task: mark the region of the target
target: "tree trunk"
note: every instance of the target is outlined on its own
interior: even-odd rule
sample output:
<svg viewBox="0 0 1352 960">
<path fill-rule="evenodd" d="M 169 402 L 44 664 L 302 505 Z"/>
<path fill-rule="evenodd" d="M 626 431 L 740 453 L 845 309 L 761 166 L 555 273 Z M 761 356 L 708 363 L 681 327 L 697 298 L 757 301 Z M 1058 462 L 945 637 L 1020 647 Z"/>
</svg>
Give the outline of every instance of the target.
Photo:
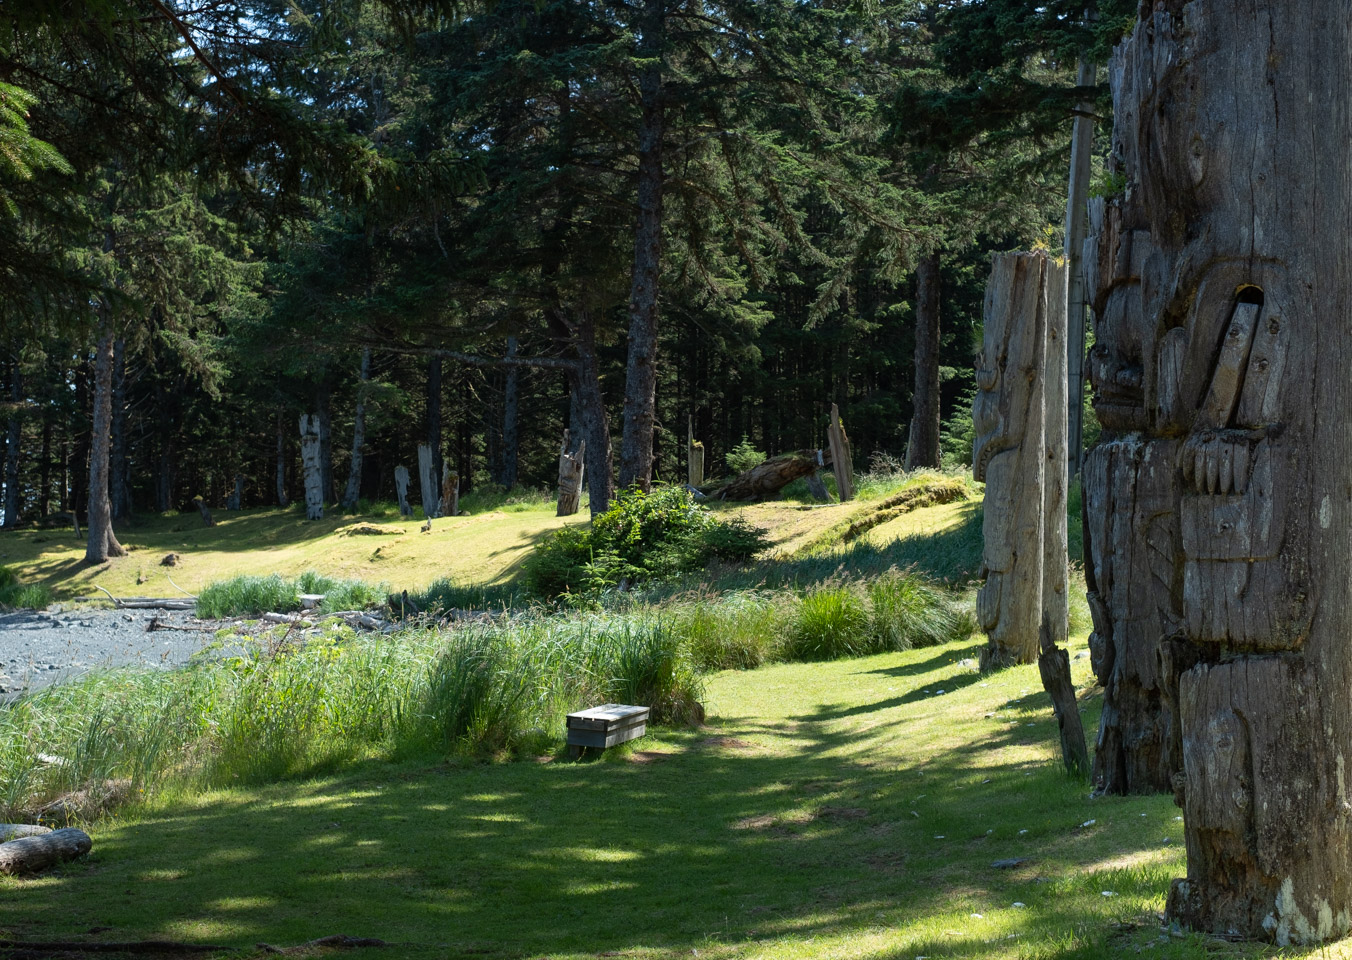
<svg viewBox="0 0 1352 960">
<path fill-rule="evenodd" d="M 612 462 L 609 422 L 601 387 L 599 361 L 596 348 L 594 322 L 589 312 L 580 310 L 574 326 L 573 346 L 578 362 L 578 368 L 570 374 L 570 385 L 577 402 L 576 408 L 580 421 L 573 433 L 581 435 L 585 448 L 590 512 L 593 518 L 607 510 L 614 493 L 614 478 Z"/>
<path fill-rule="evenodd" d="M 233 483 L 233 489 L 227 501 L 226 509 L 229 511 L 238 511 L 242 509 L 245 480 L 243 474 L 236 474 Z"/>
<path fill-rule="evenodd" d="M 67 463 L 66 480 L 69 490 L 64 507 L 78 518 L 88 512 L 88 487 L 81 479 L 89 477 L 91 432 L 88 412 L 91 408 L 90 385 L 90 364 L 87 358 L 82 356 L 75 373 L 75 397 L 77 414 L 74 443 Z"/>
<path fill-rule="evenodd" d="M 439 476 L 443 462 L 442 388 L 442 358 L 433 356 L 428 362 L 426 385 L 426 443 L 432 451 L 432 460 L 433 476 Z"/>
<path fill-rule="evenodd" d="M 1109 623 L 1114 682 L 1124 676 L 1122 662 L 1154 659 L 1159 708 L 1122 727 L 1122 756 L 1131 757 L 1140 726 L 1160 731 L 1163 755 L 1178 745 L 1182 769 L 1173 781 L 1185 815 L 1189 875 L 1169 892 L 1168 916 L 1200 930 L 1291 944 L 1324 941 L 1352 931 L 1352 818 L 1344 760 L 1352 753 L 1352 624 L 1352 558 L 1346 543 L 1352 524 L 1352 330 L 1345 319 L 1352 304 L 1352 183 L 1347 174 L 1352 28 L 1344 4 L 1326 0 L 1193 0 L 1157 11 L 1144 4 L 1137 30 L 1113 57 L 1114 143 L 1128 187 L 1104 219 L 1094 266 L 1096 335 L 1090 370 L 1100 419 L 1119 439 L 1093 452 L 1086 464 L 1086 493 L 1113 518 L 1092 532 L 1095 580 Z M 1104 717 L 1137 688 L 1108 686 Z"/>
<path fill-rule="evenodd" d="M 972 413 L 976 435 L 973 459 L 975 479 L 986 483 L 983 523 L 982 585 L 977 596 L 978 624 L 989 638 L 981 658 L 983 668 L 1034 662 L 1039 656 L 1041 632 L 1045 621 L 1052 647 L 1066 639 L 1068 610 L 1064 465 L 1066 453 L 1064 402 L 1065 271 L 1042 254 L 1013 253 L 994 256 L 986 294 L 982 352 L 977 371 L 978 392 Z"/>
<path fill-rule="evenodd" d="M 441 491 L 438 509 L 438 515 L 444 517 L 456 517 L 459 513 L 459 476 L 450 471 L 449 464 L 443 463 L 441 479 Z"/>
<path fill-rule="evenodd" d="M 97 346 L 94 381 L 94 395 L 89 464 L 89 511 L 88 516 L 86 562 L 97 564 L 106 562 L 110 557 L 124 556 L 125 551 L 113 533 L 109 489 L 109 469 L 111 450 L 111 410 L 112 406 L 114 335 L 110 322 L 105 318 L 101 324 L 101 337 Z"/>
<path fill-rule="evenodd" d="M 437 478 L 433 471 L 433 455 L 432 448 L 427 444 L 420 444 L 418 448 L 420 491 L 425 518 L 432 519 L 439 515 L 439 500 L 437 486 Z"/>
<path fill-rule="evenodd" d="M 365 417 L 366 391 L 370 376 L 371 349 L 367 348 L 363 351 L 360 370 L 360 382 L 354 415 L 353 444 L 348 479 L 342 505 L 348 510 L 355 509 L 360 493 L 360 485 L 365 439 Z"/>
<path fill-rule="evenodd" d="M 174 501 L 173 492 L 175 475 L 174 429 L 170 398 L 162 383 L 157 382 L 155 390 L 158 419 L 159 447 L 159 460 L 157 469 L 155 491 L 157 512 L 164 513 L 173 508 Z"/>
<path fill-rule="evenodd" d="M 570 451 L 570 431 L 565 430 L 559 460 L 558 482 L 559 486 L 556 515 L 562 517 L 576 514 L 579 508 L 585 469 L 585 440 L 581 442 L 577 451 Z"/>
<path fill-rule="evenodd" d="M 284 426 L 284 413 L 279 411 L 277 417 L 276 458 L 276 494 L 278 507 L 285 509 L 290 505 L 286 490 L 286 473 L 287 453 L 286 432 Z"/>
<path fill-rule="evenodd" d="M 923 258 L 917 268 L 917 293 L 914 361 L 915 371 L 915 388 L 913 400 L 913 417 L 910 429 L 905 467 L 908 471 L 924 467 L 937 468 L 941 465 L 940 452 L 940 390 L 939 385 L 940 319 L 940 256 L 935 252 Z"/>
<path fill-rule="evenodd" d="M 110 466 L 110 498 L 112 519 L 117 521 L 124 520 L 130 516 L 132 507 L 131 501 L 127 441 L 125 341 L 119 337 L 114 344 L 112 411 L 111 435 L 112 443 Z"/>
<path fill-rule="evenodd" d="M 509 491 L 514 488 L 518 481 L 519 445 L 519 414 L 521 369 L 516 366 L 509 366 L 506 371 L 504 389 L 502 429 L 501 468 L 501 483 Z M 518 346 L 517 337 L 508 337 L 506 356 L 511 359 L 517 355 Z"/>
<path fill-rule="evenodd" d="M 4 474 L 3 527 L 12 528 L 18 524 L 21 510 L 21 502 L 19 486 L 20 447 L 22 440 L 22 421 L 19 416 L 24 397 L 22 371 L 17 360 L 12 364 L 11 395 L 15 407 L 8 420 L 4 464 Z"/>
<path fill-rule="evenodd" d="M 40 475 L 39 479 L 40 515 L 45 516 L 49 513 L 52 501 L 51 476 L 53 449 L 53 425 L 50 411 L 44 411 L 42 429 Z"/>
<path fill-rule="evenodd" d="M 639 72 L 639 89 L 642 109 L 638 139 L 638 209 L 629 310 L 628 349 L 619 481 L 621 488 L 636 484 L 646 491 L 651 486 L 655 419 L 656 364 L 664 175 L 662 149 L 665 127 L 661 57 L 665 40 L 665 0 L 644 0 L 639 56 L 651 59 Z"/>
<path fill-rule="evenodd" d="M 322 519 L 324 503 L 323 488 L 323 476 L 321 462 L 321 448 L 318 416 L 301 414 L 299 424 L 306 499 L 307 519 L 312 520 Z"/>
</svg>

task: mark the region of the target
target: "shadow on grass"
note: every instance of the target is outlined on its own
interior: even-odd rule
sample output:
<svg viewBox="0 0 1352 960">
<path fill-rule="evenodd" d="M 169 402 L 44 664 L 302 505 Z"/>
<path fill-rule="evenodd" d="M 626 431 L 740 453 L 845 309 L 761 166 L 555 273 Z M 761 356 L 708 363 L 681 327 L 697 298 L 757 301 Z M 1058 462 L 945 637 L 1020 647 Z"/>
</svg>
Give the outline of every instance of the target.
<svg viewBox="0 0 1352 960">
<path fill-rule="evenodd" d="M 886 713 L 926 688 L 953 683 L 953 661 L 969 651 L 950 648 L 904 674 L 860 665 L 854 676 L 898 676 L 915 684 L 898 696 L 864 695 L 849 708 L 827 705 L 781 718 L 728 718 L 698 730 L 663 730 L 628 755 L 612 754 L 599 763 L 443 764 L 435 767 L 370 763 L 334 779 L 187 798 L 95 835 L 95 857 L 47 879 L 11 886 L 0 899 L 0 935 L 53 939 L 98 928 L 104 939 L 168 938 L 245 946 L 261 940 L 287 945 L 338 932 L 399 942 L 404 956 L 595 956 L 627 951 L 736 956 L 740 945 L 820 938 L 825 957 L 833 940 L 863 935 L 885 924 L 916 925 L 915 941 L 947 954 L 966 940 L 936 930 L 997 903 L 1026 902 L 1021 929 L 1047 940 L 1085 918 L 1069 914 L 1065 895 L 1085 857 L 1107 857 L 1105 849 L 1084 847 L 1076 828 L 1085 818 L 1086 788 L 1022 746 L 1055 742 L 1055 723 L 1042 708 L 1036 728 L 975 721 L 980 735 L 936 751 L 910 749 L 920 717 Z M 1135 813 L 1168 805 L 1162 798 L 1096 801 L 1099 820 L 1121 819 L 1139 842 Z M 1112 880 L 1118 890 L 1154 887 L 1152 875 Z M 1032 857 L 1027 870 L 998 870 L 993 860 Z M 877 953 L 878 959 L 929 953 L 909 946 Z"/>
</svg>

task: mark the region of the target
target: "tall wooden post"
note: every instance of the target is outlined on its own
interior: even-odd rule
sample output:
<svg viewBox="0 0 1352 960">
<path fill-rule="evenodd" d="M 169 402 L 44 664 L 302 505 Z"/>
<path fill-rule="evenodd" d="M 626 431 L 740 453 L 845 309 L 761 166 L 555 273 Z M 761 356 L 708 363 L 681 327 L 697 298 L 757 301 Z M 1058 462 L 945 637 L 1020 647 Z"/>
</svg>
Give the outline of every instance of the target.
<svg viewBox="0 0 1352 960">
<path fill-rule="evenodd" d="M 450 464 L 443 461 L 441 483 L 441 498 L 439 506 L 440 516 L 454 517 L 459 514 L 459 476 L 451 471 Z"/>
<path fill-rule="evenodd" d="M 688 485 L 698 488 L 704 481 L 704 467 L 705 453 L 703 444 L 693 438 L 693 417 L 688 417 Z"/>
<path fill-rule="evenodd" d="M 323 494 L 319 424 L 319 416 L 301 414 L 299 424 L 303 470 L 305 484 L 307 519 L 312 520 L 323 519 Z"/>
<path fill-rule="evenodd" d="M 401 464 L 396 466 L 394 474 L 400 514 L 405 517 L 410 516 L 412 512 L 407 495 L 410 478 L 409 468 Z"/>
<path fill-rule="evenodd" d="M 828 440 L 837 487 L 839 501 L 844 502 L 854 498 L 854 477 L 851 448 L 839 416 L 838 404 L 832 403 L 828 428 Z"/>
<path fill-rule="evenodd" d="M 419 444 L 418 450 L 420 491 L 425 518 L 432 519 L 439 516 L 439 501 L 432 447 L 428 444 Z"/>
<path fill-rule="evenodd" d="M 1143 5 L 1135 31 L 1113 57 L 1115 167 L 1127 189 L 1105 206 L 1097 247 L 1096 343 L 1089 363 L 1100 421 L 1120 439 L 1095 451 L 1085 466 L 1097 602 L 1098 665 L 1106 672 L 1104 772 L 1134 767 L 1167 774 L 1185 814 L 1188 869 L 1168 895 L 1169 917 L 1202 930 L 1290 944 L 1329 940 L 1352 930 L 1352 815 L 1346 767 L 1352 748 L 1352 554 L 1347 543 L 1352 518 L 1352 240 L 1352 190 L 1344 147 L 1352 132 L 1352 27 L 1344 3 L 1329 0 L 1192 0 L 1187 4 Z"/>
<path fill-rule="evenodd" d="M 1087 224 L 1087 209 L 1094 135 L 1094 102 L 1082 99 L 1077 105 L 1072 131 L 1071 163 L 1064 235 L 1064 257 L 1069 270 L 1066 350 L 1068 391 L 1067 397 L 1068 437 L 1067 482 L 1080 471 L 1082 463 L 1086 302 L 1083 261 Z M 1097 68 L 1085 53 L 1079 59 L 1077 85 L 1083 89 L 1097 84 Z M 1086 19 L 1094 19 L 1093 4 L 1086 9 Z"/>
<path fill-rule="evenodd" d="M 556 516 L 570 516 L 576 514 L 579 508 L 584 478 L 586 441 L 582 441 L 575 453 L 570 452 L 570 431 L 565 429 L 559 459 L 559 489 Z"/>
</svg>

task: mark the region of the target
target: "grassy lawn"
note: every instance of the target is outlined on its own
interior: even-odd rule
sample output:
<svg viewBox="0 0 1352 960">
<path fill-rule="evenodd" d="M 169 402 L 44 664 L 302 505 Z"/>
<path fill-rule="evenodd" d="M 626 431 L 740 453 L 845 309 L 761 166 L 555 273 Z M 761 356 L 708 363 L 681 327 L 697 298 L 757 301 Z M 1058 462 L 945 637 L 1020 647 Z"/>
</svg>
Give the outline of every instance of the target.
<svg viewBox="0 0 1352 960">
<path fill-rule="evenodd" d="M 96 848 L 90 859 L 38 880 L 0 880 L 0 933 L 13 938 L 56 939 L 99 929 L 99 939 L 173 938 L 249 949 L 256 941 L 287 945 L 336 932 L 400 942 L 400 956 L 437 957 L 816 957 L 1052 957 L 1236 955 L 1238 949 L 1206 938 L 1162 936 L 1158 919 L 1169 880 L 1184 873 L 1179 813 L 1167 797 L 1089 799 L 1087 787 L 1064 776 L 1054 752 L 1055 727 L 1033 666 L 983 678 L 961 662 L 977 653 L 972 643 L 860 659 L 717 674 L 708 681 L 709 725 L 698 730 L 662 730 L 597 762 L 452 763 L 434 768 L 374 763 L 321 779 L 168 798 L 91 828 Z M 1087 683 L 1087 658 L 1074 661 L 1077 681 Z M 1010 870 L 991 866 L 1004 858 L 1028 858 Z M 1096 698 L 1084 708 L 1093 730 Z"/>
</svg>

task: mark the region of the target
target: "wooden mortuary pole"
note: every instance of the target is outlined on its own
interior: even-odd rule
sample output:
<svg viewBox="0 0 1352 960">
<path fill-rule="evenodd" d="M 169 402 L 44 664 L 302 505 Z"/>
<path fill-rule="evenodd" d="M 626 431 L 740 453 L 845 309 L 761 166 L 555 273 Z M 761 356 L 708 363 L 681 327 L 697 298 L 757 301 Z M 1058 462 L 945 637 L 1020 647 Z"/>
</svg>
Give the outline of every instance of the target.
<svg viewBox="0 0 1352 960">
<path fill-rule="evenodd" d="M 418 450 L 420 490 L 425 519 L 429 520 L 438 517 L 440 513 L 440 504 L 437 488 L 437 480 L 433 458 L 433 450 L 430 444 L 419 444 Z"/>
<path fill-rule="evenodd" d="M 314 520 L 323 519 L 323 496 L 320 448 L 319 419 L 317 415 L 301 414 L 299 425 L 306 498 L 307 519 Z"/>
<path fill-rule="evenodd" d="M 688 422 L 688 485 L 695 488 L 700 487 L 704 482 L 705 451 L 702 443 L 694 439 L 693 432 L 693 417 L 689 417 Z"/>
<path fill-rule="evenodd" d="M 1042 253 L 996 254 L 986 292 L 983 348 L 977 371 L 978 392 L 974 404 L 974 476 L 986 484 L 983 529 L 982 585 L 977 598 L 978 622 L 989 638 L 981 659 L 985 667 L 1034 662 L 1038 658 L 1043 620 L 1047 620 L 1052 646 L 1065 643 L 1068 617 L 1066 523 L 1065 298 L 1066 270 Z"/>
<path fill-rule="evenodd" d="M 828 428 L 828 440 L 837 487 L 838 497 L 841 503 L 854 498 L 854 478 L 852 456 L 849 441 L 839 417 L 838 404 L 832 403 Z"/>
<path fill-rule="evenodd" d="M 574 515 L 579 509 L 585 470 L 585 440 L 580 443 L 575 453 L 570 453 L 570 432 L 565 429 L 559 459 L 559 490 L 556 515 L 561 517 Z"/>
<path fill-rule="evenodd" d="M 1352 186 L 1345 145 L 1352 136 L 1352 21 L 1342 0 L 1195 0 L 1142 5 L 1134 32 L 1112 59 L 1114 174 L 1125 186 L 1096 213 L 1097 255 L 1089 264 L 1096 327 L 1090 369 L 1097 414 L 1111 440 L 1091 452 L 1084 468 L 1097 670 L 1106 687 L 1096 771 L 1105 789 L 1138 791 L 1171 784 L 1186 819 L 1187 877 L 1174 883 L 1166 904 L 1169 919 L 1210 933 L 1288 944 L 1324 942 L 1352 931 L 1352 803 L 1348 797 L 1352 744 L 1352 429 Z"/>
<path fill-rule="evenodd" d="M 412 510 L 407 497 L 410 475 L 407 467 L 401 464 L 396 467 L 394 473 L 399 506 L 401 516 L 411 516 Z"/>
<path fill-rule="evenodd" d="M 452 471 L 449 462 L 443 461 L 441 484 L 441 500 L 439 506 L 440 515 L 446 517 L 454 517 L 459 515 L 459 475 Z"/>
</svg>

